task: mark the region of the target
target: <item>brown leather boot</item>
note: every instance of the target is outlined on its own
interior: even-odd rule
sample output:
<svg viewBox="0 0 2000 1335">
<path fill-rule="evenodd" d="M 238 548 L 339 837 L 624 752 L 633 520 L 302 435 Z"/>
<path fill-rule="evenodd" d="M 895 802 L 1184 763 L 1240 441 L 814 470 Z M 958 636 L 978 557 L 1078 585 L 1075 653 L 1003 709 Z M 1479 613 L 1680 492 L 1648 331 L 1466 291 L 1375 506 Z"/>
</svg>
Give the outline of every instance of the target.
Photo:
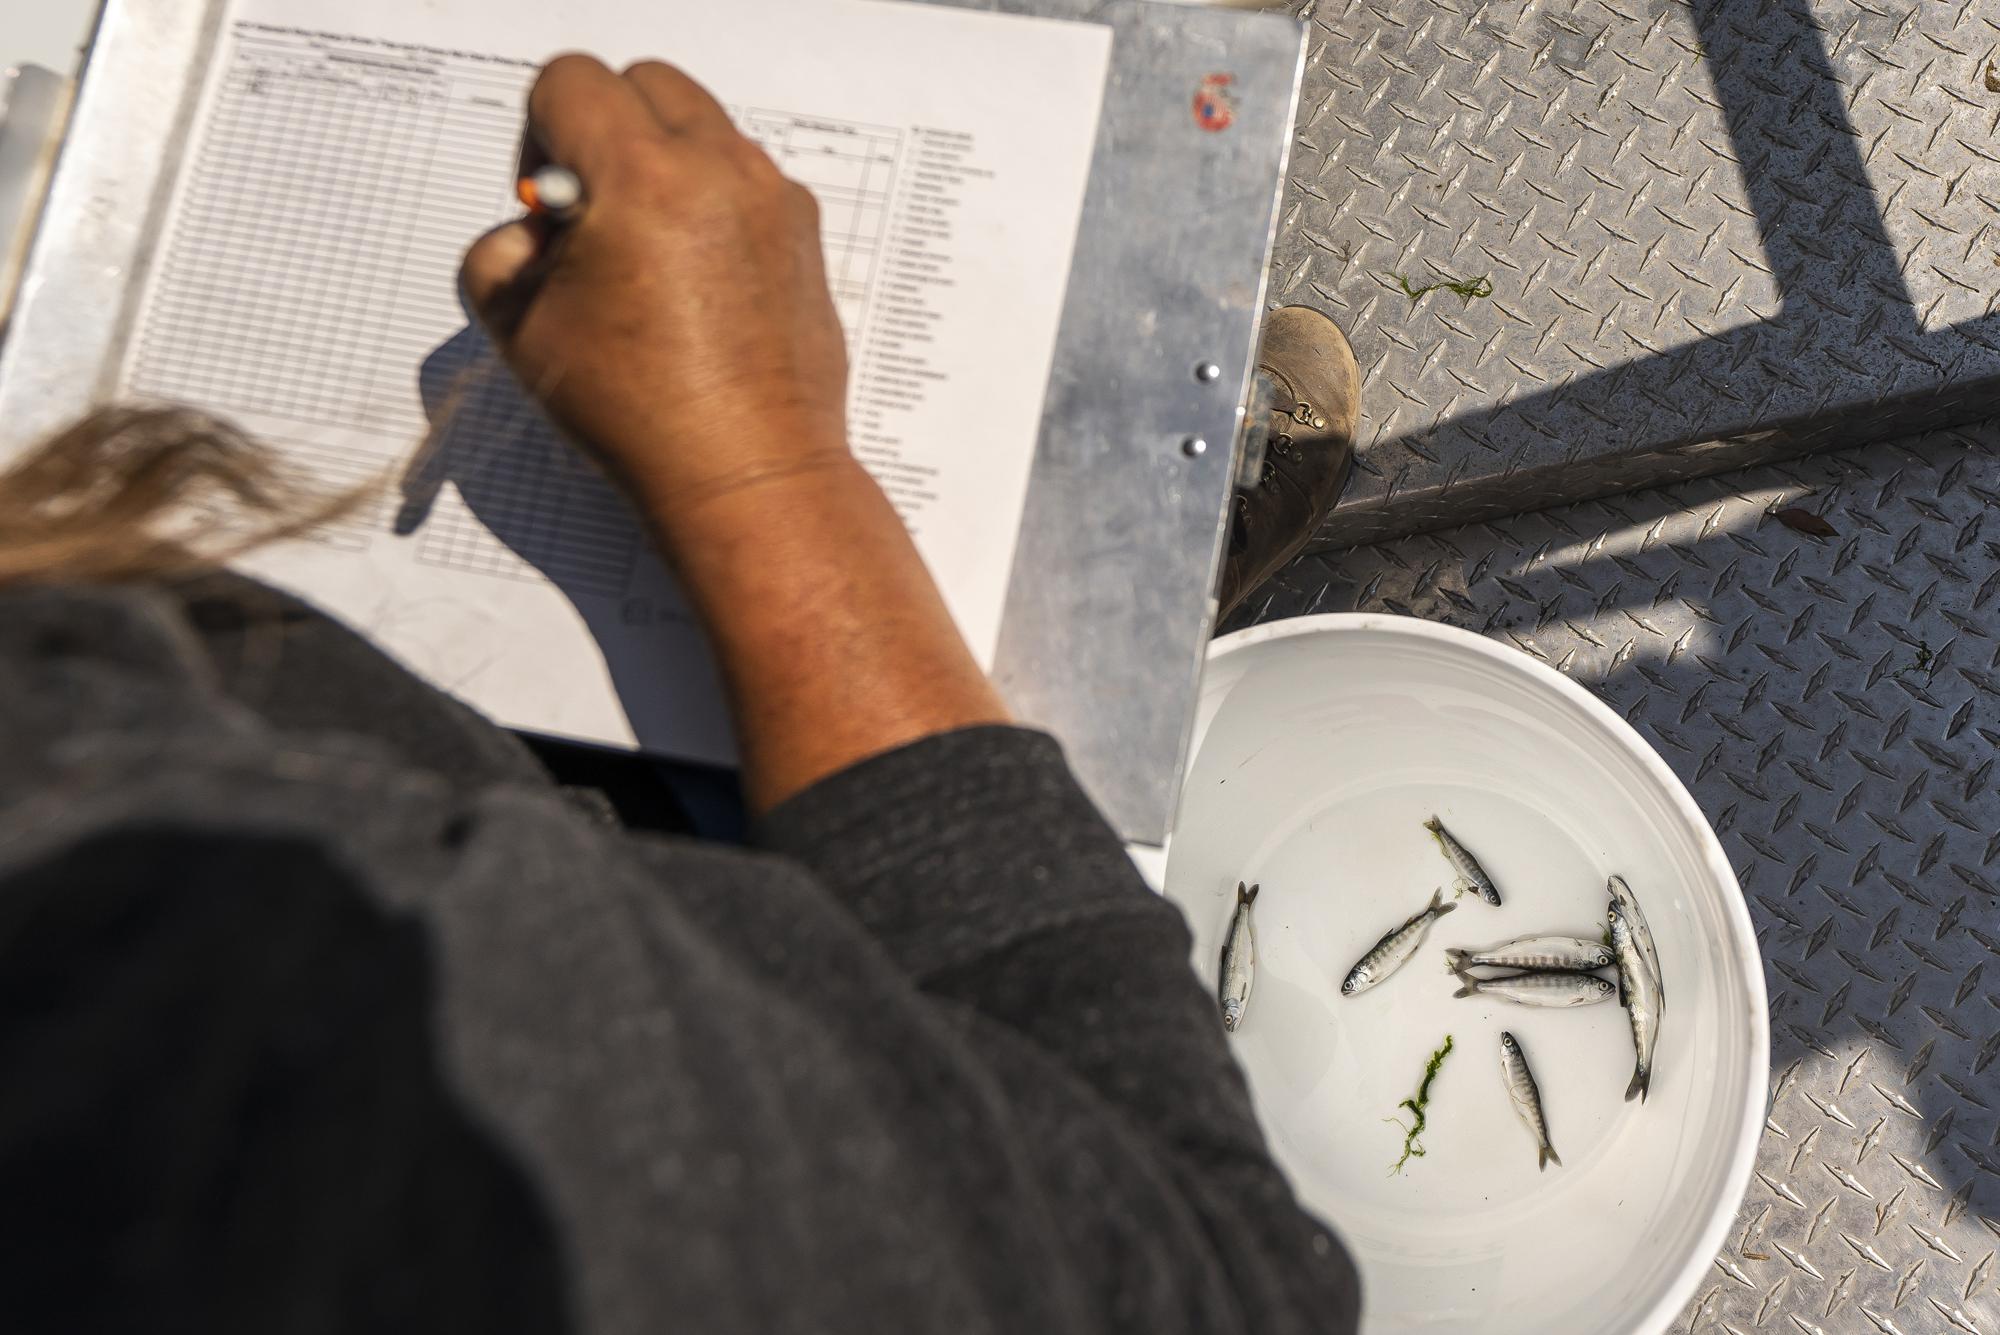
<svg viewBox="0 0 2000 1335">
<path fill-rule="evenodd" d="M 1272 404 L 1261 476 L 1255 487 L 1239 488 L 1232 497 L 1231 526 L 1219 594 L 1218 621 L 1302 550 L 1339 497 L 1351 470 L 1359 403 L 1359 371 L 1349 343 L 1331 318 L 1308 306 L 1286 306 L 1266 318 L 1257 369 L 1261 388 L 1268 377 Z"/>
</svg>

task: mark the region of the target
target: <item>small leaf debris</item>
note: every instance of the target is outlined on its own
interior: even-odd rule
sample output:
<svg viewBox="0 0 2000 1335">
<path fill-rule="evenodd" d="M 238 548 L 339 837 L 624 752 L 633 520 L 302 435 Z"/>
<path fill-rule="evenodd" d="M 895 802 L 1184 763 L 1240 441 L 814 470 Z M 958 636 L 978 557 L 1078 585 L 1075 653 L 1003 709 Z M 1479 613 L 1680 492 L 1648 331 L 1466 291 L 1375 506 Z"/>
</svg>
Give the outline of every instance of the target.
<svg viewBox="0 0 2000 1335">
<path fill-rule="evenodd" d="M 1405 1142 L 1402 1155 L 1390 1170 L 1391 1176 L 1400 1173 L 1411 1158 L 1424 1156 L 1426 1152 L 1418 1140 L 1427 1125 L 1427 1108 L 1432 1083 L 1453 1046 L 1453 1037 L 1447 1034 L 1443 1043 L 1430 1057 L 1420 1084 L 1414 1097 L 1400 1102 L 1399 1109 L 1408 1109 L 1412 1116 L 1412 1124 L 1406 1127 L 1395 1117 L 1384 1119 L 1401 1127 L 1405 1132 Z"/>
<path fill-rule="evenodd" d="M 1817 538 L 1829 538 L 1838 536 L 1838 530 L 1821 515 L 1800 507 L 1788 507 L 1774 512 L 1772 516 L 1789 529 Z"/>
<path fill-rule="evenodd" d="M 1468 305 L 1472 299 L 1492 297 L 1493 289 L 1489 276 L 1483 275 L 1476 278 L 1456 280 L 1443 280 L 1420 285 L 1414 283 L 1406 276 L 1400 273 L 1390 272 L 1387 276 L 1394 279 L 1400 290 L 1414 305 L 1418 300 L 1432 291 L 1444 290 L 1460 296 L 1463 303 Z"/>
<path fill-rule="evenodd" d="M 2000 67 L 1996 67 L 1995 62 L 1989 61 L 1985 67 L 1984 78 L 1984 84 L 1986 89 L 1991 92 L 2000 92 Z"/>
<path fill-rule="evenodd" d="M 1920 640 L 1914 654 L 1914 661 L 1900 669 L 1894 675 L 1900 679 L 1911 673 L 1922 673 L 1927 681 L 1934 679 L 1939 663 L 1937 657 L 1926 641 Z"/>
</svg>

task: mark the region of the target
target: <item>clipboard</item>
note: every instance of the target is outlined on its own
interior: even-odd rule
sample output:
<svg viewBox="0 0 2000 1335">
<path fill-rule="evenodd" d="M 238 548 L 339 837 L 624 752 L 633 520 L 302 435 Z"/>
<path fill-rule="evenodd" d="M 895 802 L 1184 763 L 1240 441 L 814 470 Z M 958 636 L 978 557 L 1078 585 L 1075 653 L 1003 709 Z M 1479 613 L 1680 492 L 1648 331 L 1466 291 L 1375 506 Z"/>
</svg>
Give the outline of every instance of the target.
<svg viewBox="0 0 2000 1335">
<path fill-rule="evenodd" d="M 1204 651 L 1215 617 L 1214 589 L 1236 466 L 1304 54 L 1303 25 L 1282 16 L 1131 0 L 1040 0 L 962 6 L 1102 24 L 1113 30 L 1110 69 L 992 674 L 1022 721 L 1057 734 L 1087 789 L 1128 842 L 1162 844 L 1171 826 Z M 203 82 L 230 6 L 223 0 L 110 0 L 101 18 L 0 358 L 0 453 L 27 446 L 108 396 L 134 312 L 136 283 L 155 247 Z"/>
</svg>

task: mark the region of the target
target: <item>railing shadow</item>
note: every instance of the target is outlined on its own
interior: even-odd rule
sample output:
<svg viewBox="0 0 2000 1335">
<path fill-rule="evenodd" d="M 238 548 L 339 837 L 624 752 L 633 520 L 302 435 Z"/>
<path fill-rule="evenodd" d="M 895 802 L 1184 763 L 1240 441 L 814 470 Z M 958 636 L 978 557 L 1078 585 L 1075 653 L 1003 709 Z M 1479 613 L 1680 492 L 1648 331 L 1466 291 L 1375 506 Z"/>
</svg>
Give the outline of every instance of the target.
<svg viewBox="0 0 2000 1335">
<path fill-rule="evenodd" d="M 2000 408 L 2000 383 L 1988 361 L 1959 376 L 1969 357 L 2000 353 L 2000 314 L 1926 330 L 1904 275 L 1904 260 L 1888 230 L 1823 32 L 1806 0 L 1687 0 L 1780 306 L 1771 317 L 1583 374 L 1486 410 L 1451 416 L 1409 442 L 1428 457 L 1491 461 L 1476 470 L 1477 500 L 1448 501 L 1451 483 L 1424 498 L 1438 527 L 1538 508 L 1548 497 L 1599 494 L 1988 416 Z M 1383 478 L 1392 495 L 1364 511 L 1338 514 L 1338 546 L 1368 541 L 1387 530 L 1396 479 Z M 1501 440 L 1540 439 L 1526 467 L 1491 466 L 1507 454 Z M 1831 366 L 1796 365 L 1801 349 L 1810 349 Z M 1871 398 L 1854 402 L 1856 385 L 1873 385 Z M 1365 450 L 1358 464 L 1382 475 Z M 1607 438 L 1629 447 L 1606 452 Z"/>
</svg>

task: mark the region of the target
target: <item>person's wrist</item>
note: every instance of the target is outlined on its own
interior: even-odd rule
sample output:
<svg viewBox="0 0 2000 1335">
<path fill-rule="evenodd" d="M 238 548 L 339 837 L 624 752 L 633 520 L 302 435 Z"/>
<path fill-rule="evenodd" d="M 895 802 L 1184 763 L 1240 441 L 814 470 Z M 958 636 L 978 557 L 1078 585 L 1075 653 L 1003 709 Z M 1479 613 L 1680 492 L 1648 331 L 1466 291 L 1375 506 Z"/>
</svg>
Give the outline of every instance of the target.
<svg viewBox="0 0 2000 1335">
<path fill-rule="evenodd" d="M 781 457 L 748 457 L 724 471 L 691 478 L 655 474 L 631 479 L 632 496 L 654 532 L 665 557 L 694 592 L 743 568 L 742 562 L 779 559 L 802 545 L 809 551 L 829 531 L 856 521 L 861 514 L 889 508 L 877 485 L 840 438 L 810 447 L 798 442 Z"/>
<path fill-rule="evenodd" d="M 840 470 L 853 461 L 840 415 L 739 411 L 730 414 L 676 412 L 664 421 L 603 423 L 572 419 L 572 430 L 614 478 L 637 507 L 665 536 L 696 520 L 719 501 L 816 473 Z"/>
<path fill-rule="evenodd" d="M 638 468 L 627 470 L 627 488 L 644 514 L 669 540 L 682 532 L 723 524 L 735 524 L 808 491 L 844 481 L 857 472 L 866 477 L 841 438 L 822 444 L 787 449 L 783 452 L 732 458 L 725 467 L 700 470 Z"/>
</svg>

